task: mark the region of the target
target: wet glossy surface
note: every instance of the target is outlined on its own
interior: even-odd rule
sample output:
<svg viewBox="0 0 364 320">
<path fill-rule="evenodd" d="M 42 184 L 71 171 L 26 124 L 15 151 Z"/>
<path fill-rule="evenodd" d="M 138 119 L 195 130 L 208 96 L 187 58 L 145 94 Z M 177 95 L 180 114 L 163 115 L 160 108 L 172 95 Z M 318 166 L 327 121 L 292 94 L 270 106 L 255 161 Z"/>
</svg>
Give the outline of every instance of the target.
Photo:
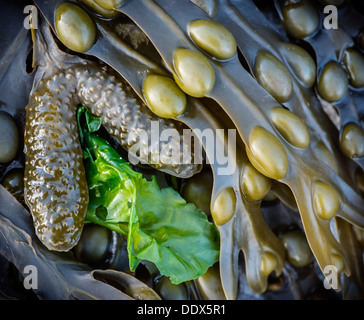
<svg viewBox="0 0 364 320">
<path fill-rule="evenodd" d="M 260 266 L 260 271 L 266 276 L 267 276 L 276 268 L 277 264 L 277 260 L 275 256 L 271 253 L 270 252 L 266 252 L 264 256 L 262 258 Z"/>
<path fill-rule="evenodd" d="M 292 82 L 291 75 L 283 64 L 274 56 L 270 53 L 266 51 L 260 51 L 257 56 L 255 61 L 254 72 L 259 84 L 265 88 L 278 102 L 283 102 L 287 101 L 290 97 L 292 93 Z"/>
<path fill-rule="evenodd" d="M 321 73 L 317 86 L 317 90 L 321 97 L 329 102 L 334 102 L 339 100 L 344 97 L 348 90 L 348 80 L 346 74 L 344 70 L 340 65 L 336 63 L 331 61 L 325 65 Z"/>
<path fill-rule="evenodd" d="M 316 78 L 316 67 L 315 63 L 313 59 L 309 54 L 309 53 L 302 48 L 296 45 L 289 43 L 284 43 L 285 56 L 288 63 L 292 68 L 294 73 L 302 83 L 308 86 L 313 86 L 315 82 Z"/>
<path fill-rule="evenodd" d="M 137 134 L 141 128 L 150 132 L 151 128 L 144 127 L 152 120 L 158 118 L 152 114 L 146 106 L 137 100 L 135 93 L 131 91 L 121 79 L 117 80 L 114 74 L 104 69 L 99 70 L 91 61 L 86 68 L 78 59 L 58 53 L 58 57 L 66 70 L 54 69 L 53 62 L 47 61 L 40 73 L 42 77 L 34 91 L 26 108 L 25 152 L 27 159 L 25 166 L 25 198 L 33 216 L 37 234 L 44 244 L 50 249 L 60 251 L 67 251 L 77 243 L 81 234 L 88 201 L 88 193 L 83 166 L 83 158 L 79 142 L 76 118 L 76 108 L 78 104 L 87 105 L 95 115 L 102 118 L 105 127 L 111 135 L 115 137 L 120 144 L 130 149 L 137 143 Z M 171 170 L 183 175 L 183 171 L 189 167 L 199 170 L 199 166 L 187 161 L 182 165 L 170 163 L 170 159 L 160 157 L 159 161 L 155 161 L 155 165 L 161 168 L 165 162 Z M 144 157 L 152 157 L 151 152 L 158 153 L 159 149 L 152 151 L 149 147 Z M 166 123 L 169 128 L 176 128 L 173 122 L 166 120 L 159 123 Z M 191 140 L 183 146 L 189 154 Z M 134 132 L 134 138 L 128 135 Z M 63 62 L 71 63 L 71 67 Z M 47 59 L 47 55 L 42 58 Z"/>
<path fill-rule="evenodd" d="M 253 201 L 258 201 L 263 199 L 267 194 L 270 190 L 271 186 L 271 182 L 268 178 L 257 171 L 251 164 L 247 164 L 244 169 L 241 176 L 241 187 L 244 193 L 248 200 Z"/>
<path fill-rule="evenodd" d="M 188 26 L 188 30 L 189 34 L 196 44 L 202 49 L 213 57 L 218 59 L 223 60 L 229 59 L 235 55 L 237 50 L 237 46 L 234 38 L 230 31 L 220 24 L 212 20 L 195 20 L 190 22 Z"/>
<path fill-rule="evenodd" d="M 348 123 L 343 129 L 341 134 L 340 145 L 341 149 L 344 153 L 344 154 L 350 158 L 355 158 L 364 156 L 364 130 L 356 124 L 352 123 Z"/>
<path fill-rule="evenodd" d="M 92 266 L 100 266 L 107 258 L 110 251 L 112 239 L 112 233 L 110 230 L 100 226 L 92 224 L 87 224 L 84 228 L 80 240 L 74 249 L 77 258 L 82 261 Z"/>
<path fill-rule="evenodd" d="M 214 220 L 217 225 L 222 225 L 228 222 L 233 216 L 235 212 L 236 204 L 236 197 L 234 192 L 232 188 L 228 188 L 220 191 L 217 196 L 212 206 L 211 212 Z"/>
<path fill-rule="evenodd" d="M 291 230 L 293 231 L 288 231 L 282 234 L 281 237 L 282 240 L 286 249 L 287 255 L 287 259 L 289 263 L 296 267 L 304 267 L 311 263 L 314 258 L 310 248 L 307 242 L 304 232 L 300 230 Z"/>
<path fill-rule="evenodd" d="M 66 46 L 75 51 L 80 52 L 85 52 L 92 46 L 95 41 L 96 37 L 96 31 L 94 23 L 87 13 L 83 9 L 76 5 L 71 3 L 64 2 L 59 5 L 56 10 L 55 15 L 55 25 L 58 35 L 60 39 Z"/>
<path fill-rule="evenodd" d="M 233 187 L 237 212 L 227 222 L 218 226 L 221 233 L 221 258 L 220 265 L 224 292 L 228 298 L 236 298 L 238 290 L 235 286 L 240 273 L 240 297 L 244 297 L 249 290 L 260 293 L 269 288 L 264 282 L 273 269 L 281 269 L 281 254 L 273 232 L 282 229 L 294 215 L 296 222 L 304 224 L 305 234 L 320 268 L 332 263 L 348 276 L 351 271 L 351 278 L 346 278 L 341 292 L 347 299 L 360 292 L 362 278 L 358 270 L 362 270 L 362 250 L 356 245 L 350 228 L 351 224 L 363 227 L 362 209 L 363 203 L 360 193 L 360 178 L 354 179 L 355 164 L 363 167 L 363 162 L 357 157 L 352 160 L 343 157 L 344 153 L 336 148 L 336 143 L 342 136 L 328 125 L 325 113 L 329 106 L 324 111 L 315 91 L 309 88 L 312 78 L 307 64 L 298 62 L 301 57 L 288 54 L 283 48 L 285 43 L 291 41 L 310 51 L 315 60 L 320 75 L 327 61 L 333 61 L 346 71 L 344 61 L 339 60 L 338 53 L 352 46 L 347 39 L 357 39 L 361 27 L 359 18 L 349 10 L 340 9 L 340 36 L 334 31 L 325 31 L 320 25 L 320 32 L 314 32 L 301 42 L 287 36 L 278 21 L 271 19 L 276 9 L 270 3 L 258 4 L 248 1 L 242 6 L 236 6 L 237 2 L 229 1 L 223 4 L 208 0 L 202 7 L 215 20 L 230 29 L 243 51 L 244 67 L 235 62 L 235 57 L 220 63 L 205 54 L 215 71 L 215 85 L 206 95 L 218 102 L 219 106 L 234 123 L 224 122 L 224 115 L 217 113 L 210 117 L 208 108 L 189 108 L 178 118 L 197 128 L 216 128 L 216 117 L 225 124 L 220 127 L 238 128 L 240 148 L 249 147 L 252 129 L 259 125 L 275 137 L 275 142 L 262 144 L 263 146 L 272 145 L 279 151 L 279 142 L 285 150 L 289 164 L 289 169 L 281 180 L 287 188 L 291 188 L 297 204 L 290 206 L 283 192 L 277 192 L 277 185 L 273 188 L 277 197 L 274 203 L 281 203 L 282 207 L 267 211 L 267 203 L 249 202 L 241 188 L 239 180 L 245 166 L 244 152 L 238 152 L 239 174 L 227 177 L 217 175 L 218 164 L 213 165 L 215 194 L 211 198 L 215 201 L 220 191 Z M 171 6 L 165 5 L 163 1 L 127 0 L 120 9 L 140 25 L 165 62 L 161 65 L 171 68 L 173 52 L 178 47 L 196 49 L 188 34 L 187 26 L 190 21 L 209 18 L 198 8 L 187 1 L 172 1 Z M 290 97 L 283 104 L 306 123 L 311 142 L 304 149 L 298 148 L 288 141 L 293 132 L 284 137 L 270 117 L 271 108 L 280 104 L 252 80 L 246 70 L 254 70 L 254 59 L 261 50 L 266 50 L 279 59 L 291 75 L 294 84 Z M 100 59 L 111 65 L 130 81 L 136 92 L 140 93 L 141 79 L 156 69 L 141 57 L 150 51 L 144 47 L 138 53 L 126 50 L 117 39 L 113 23 L 107 24 L 110 29 L 103 29 L 101 21 L 92 16 L 103 36 L 87 53 L 95 60 Z M 341 130 L 348 123 L 359 123 L 362 113 L 360 93 L 349 85 L 345 99 L 332 101 L 339 111 Z M 103 115 L 111 134 L 124 142 L 118 127 L 122 122 L 114 119 L 112 112 L 117 112 L 117 108 L 104 108 L 100 105 L 95 111 Z M 98 101 L 98 75 L 84 82 L 83 99 L 93 105 Z M 335 215 L 345 219 L 338 219 L 338 242 L 328 226 L 333 224 L 331 218 L 337 202 L 341 203 Z M 127 289 L 131 296 L 135 298 L 151 297 L 145 287 L 134 285 L 135 290 Z M 282 153 L 265 148 L 264 159 L 283 158 Z M 236 257 L 240 250 L 247 256 L 245 270 Z M 292 288 L 291 276 L 286 273 L 282 289 Z M 55 1 L 51 0 L 46 6 L 53 17 Z M 294 209 L 293 215 L 281 216 L 287 206 Z M 98 272 L 97 276 L 108 277 L 111 283 L 114 279 L 108 272 Z M 277 295 L 257 294 L 254 298 L 279 297 L 279 289 Z M 234 201 L 226 201 L 223 207 L 230 208 Z M 12 257 L 9 247 L 5 247 L 6 257 Z M 256 168 L 261 165 L 248 153 Z M 302 295 L 293 295 L 300 298 L 307 296 L 307 290 L 303 289 Z M 267 224 L 259 217 L 262 208 Z M 69 290 L 76 298 L 79 291 Z M 133 112 L 129 118 L 140 119 Z M 118 86 L 110 95 L 122 90 Z M 3 234 L 7 235 L 10 230 L 2 229 Z M 130 277 L 122 280 L 130 284 Z M 298 275 L 300 288 L 302 274 Z M 328 37 L 329 32 L 333 32 L 334 36 Z M 139 61 L 144 69 L 139 66 L 135 61 Z M 125 60 L 126 51 L 130 58 Z M 116 61 L 130 61 L 124 64 Z M 251 287 L 244 291 L 244 285 Z M 218 151 L 222 154 L 221 143 Z M 342 35 L 350 32 L 350 37 Z M 330 92 L 324 88 L 324 94 Z"/>
<path fill-rule="evenodd" d="M 225 300 L 225 297 L 221 282 L 219 270 L 218 266 L 214 264 L 206 273 L 195 280 L 197 284 L 199 291 L 201 295 L 203 300 Z"/>
<path fill-rule="evenodd" d="M 286 175 L 289 166 L 287 154 L 283 146 L 275 136 L 258 125 L 251 131 L 249 138 L 249 144 L 247 147 L 247 154 L 251 162 L 256 169 L 264 175 L 270 178 L 278 180 L 282 178 Z"/>
<path fill-rule="evenodd" d="M 313 199 L 313 204 L 315 212 L 319 218 L 325 220 L 333 218 L 338 210 L 340 205 L 340 201 L 337 192 L 333 187 L 328 184 L 321 181 L 315 181 L 312 187 Z"/>
<path fill-rule="evenodd" d="M 65 85 L 70 83 L 70 76 L 74 73 L 70 71 L 67 76 L 64 72 L 54 73 L 48 81 L 41 81 L 26 107 L 26 114 L 25 153 L 27 157 L 24 176 L 25 198 L 26 202 L 31 211 L 34 221 L 36 233 L 41 240 L 50 250 L 67 251 L 77 243 L 81 234 L 88 202 L 88 193 L 85 174 L 83 167 L 83 158 L 77 132 L 77 125 L 75 115 L 75 107 L 69 98 L 72 88 Z M 63 98 L 52 93 L 55 82 L 64 84 Z"/>
<path fill-rule="evenodd" d="M 158 294 L 165 300 L 187 300 L 188 298 L 188 293 L 185 284 L 181 284 L 177 285 L 173 284 L 167 277 L 162 277 L 162 278 L 158 280 L 155 286 L 155 289 Z"/>
<path fill-rule="evenodd" d="M 274 125 L 279 132 L 289 143 L 298 148 L 305 148 L 309 145 L 310 139 L 308 131 L 306 126 L 304 122 L 297 116 L 284 108 L 276 107 L 271 110 L 271 119 Z"/>
<path fill-rule="evenodd" d="M 315 7 L 308 1 L 303 1 L 300 3 L 284 6 L 282 9 L 284 19 L 284 23 L 286 27 L 287 31 L 295 37 L 299 38 L 303 38 L 311 36 L 315 32 L 319 26 L 319 16 L 317 11 Z"/>
<path fill-rule="evenodd" d="M 354 87 L 358 87 L 359 88 L 364 86 L 364 55 L 360 51 L 353 49 L 347 49 L 344 54 L 344 56 L 343 60 L 347 70 L 349 74 L 350 82 Z"/>
<path fill-rule="evenodd" d="M 163 118 L 174 118 L 178 116 L 183 113 L 186 107 L 186 97 L 184 93 L 179 88 L 173 80 L 165 77 L 154 75 L 150 75 L 146 77 L 143 85 L 143 89 L 146 100 L 152 112 L 159 116 Z"/>
<path fill-rule="evenodd" d="M 214 85 L 215 79 L 214 71 L 209 61 L 199 52 L 188 49 L 177 48 L 174 53 L 173 62 L 176 74 L 174 76 L 175 80 L 179 86 L 185 93 L 195 97 L 203 97 L 211 91 Z"/>
</svg>

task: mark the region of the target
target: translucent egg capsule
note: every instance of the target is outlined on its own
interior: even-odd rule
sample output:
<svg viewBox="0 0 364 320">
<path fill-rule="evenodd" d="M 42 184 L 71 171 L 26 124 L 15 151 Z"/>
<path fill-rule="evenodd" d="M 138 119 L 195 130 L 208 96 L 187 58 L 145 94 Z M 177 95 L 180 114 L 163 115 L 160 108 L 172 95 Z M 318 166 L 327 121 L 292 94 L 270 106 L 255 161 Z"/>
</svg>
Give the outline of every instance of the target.
<svg viewBox="0 0 364 320">
<path fill-rule="evenodd" d="M 172 79 L 163 76 L 157 75 L 148 75 L 145 80 L 143 86 L 143 90 L 148 106 L 152 112 L 161 117 L 166 118 L 174 118 L 182 114 L 185 109 L 186 105 L 186 97 L 184 93 L 177 85 Z"/>
<path fill-rule="evenodd" d="M 304 122 L 297 116 L 291 112 L 283 108 L 279 107 L 276 107 L 271 110 L 270 115 L 272 121 L 275 127 L 278 131 L 289 143 L 298 148 L 305 148 L 309 145 L 310 141 L 310 137 L 306 126 Z"/>
<path fill-rule="evenodd" d="M 57 34 L 61 42 L 70 49 L 77 52 L 85 52 L 94 44 L 96 37 L 96 31 L 95 24 L 87 13 L 81 7 L 69 2 L 63 2 L 58 5 L 55 12 L 55 26 Z"/>
<path fill-rule="evenodd" d="M 177 48 L 174 53 L 173 60 L 174 67 L 176 74 L 174 74 L 174 78 L 179 87 L 186 93 L 194 97 L 203 97 L 211 91 L 215 82 L 215 75 L 214 70 L 208 59 L 199 52 L 189 49 Z"/>
<path fill-rule="evenodd" d="M 242 172 L 240 182 L 241 188 L 244 194 L 249 201 L 259 201 L 263 199 L 267 194 L 270 190 L 271 186 L 271 180 L 257 171 L 252 165 L 248 163 L 245 166 Z"/>
<path fill-rule="evenodd" d="M 249 144 L 246 150 L 249 160 L 256 169 L 264 175 L 270 178 L 278 180 L 284 177 L 287 172 L 289 164 L 287 154 L 281 142 L 271 133 L 259 126 L 254 127 L 249 136 Z"/>
<path fill-rule="evenodd" d="M 254 73 L 260 85 L 264 88 L 280 103 L 287 101 L 290 97 L 292 93 L 292 81 L 291 76 L 289 72 L 285 66 L 272 54 L 267 51 L 263 50 L 258 53 L 254 65 Z"/>
<path fill-rule="evenodd" d="M 189 23 L 188 27 L 188 31 L 190 36 L 199 47 L 210 55 L 218 59 L 223 60 L 229 59 L 235 55 L 237 50 L 237 45 L 234 37 L 231 32 L 219 23 L 212 20 L 194 20 Z"/>
<path fill-rule="evenodd" d="M 324 67 L 322 71 L 318 82 L 317 87 L 318 92 L 322 98 L 329 102 L 334 102 L 339 100 L 343 98 L 347 92 L 348 88 L 348 81 L 347 76 L 344 69 L 340 65 L 333 61 L 329 61 Z"/>
<path fill-rule="evenodd" d="M 235 211 L 236 205 L 236 197 L 233 188 L 227 188 L 220 191 L 217 196 L 212 206 L 212 216 L 214 220 L 217 225 L 222 225 L 228 222 L 233 216 Z"/>
<path fill-rule="evenodd" d="M 315 181 L 312 186 L 313 203 L 314 211 L 318 217 L 325 220 L 333 218 L 337 212 L 339 208 L 340 204 L 339 196 L 336 190 L 330 185 L 324 182 L 320 181 Z"/>
<path fill-rule="evenodd" d="M 300 39 L 308 37 L 314 33 L 318 29 L 320 21 L 318 12 L 317 11 L 313 4 L 307 1 L 300 1 L 302 2 L 293 1 L 297 3 L 293 3 L 282 7 L 282 13 L 285 26 L 288 32 L 293 36 Z"/>
<path fill-rule="evenodd" d="M 349 123 L 345 125 L 342 131 L 340 141 L 340 147 L 344 154 L 350 158 L 358 158 L 364 156 L 364 133 L 363 129 L 354 123 Z"/>
</svg>

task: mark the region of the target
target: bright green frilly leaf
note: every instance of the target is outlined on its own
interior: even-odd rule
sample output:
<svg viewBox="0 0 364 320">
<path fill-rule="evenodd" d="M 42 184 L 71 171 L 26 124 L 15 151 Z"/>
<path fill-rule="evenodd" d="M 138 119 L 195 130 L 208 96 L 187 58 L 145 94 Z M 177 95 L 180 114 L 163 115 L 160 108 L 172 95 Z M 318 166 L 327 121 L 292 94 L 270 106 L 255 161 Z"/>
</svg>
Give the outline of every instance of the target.
<svg viewBox="0 0 364 320">
<path fill-rule="evenodd" d="M 77 115 L 82 146 L 85 156 L 85 168 L 89 191 L 89 204 L 85 221 L 96 223 L 123 234 L 127 237 L 130 269 L 134 271 L 141 260 L 152 261 L 163 275 L 170 277 L 171 282 L 176 284 L 196 278 L 205 273 L 219 258 L 219 233 L 214 224 L 208 221 L 207 216 L 192 203 L 188 203 L 172 188 L 161 189 L 154 176 L 150 182 L 143 178 L 142 174 L 131 169 L 129 165 L 111 146 L 107 141 L 98 136 L 95 132 L 99 129 L 101 124 L 97 118 L 93 117 L 86 107 L 79 107 Z"/>
</svg>

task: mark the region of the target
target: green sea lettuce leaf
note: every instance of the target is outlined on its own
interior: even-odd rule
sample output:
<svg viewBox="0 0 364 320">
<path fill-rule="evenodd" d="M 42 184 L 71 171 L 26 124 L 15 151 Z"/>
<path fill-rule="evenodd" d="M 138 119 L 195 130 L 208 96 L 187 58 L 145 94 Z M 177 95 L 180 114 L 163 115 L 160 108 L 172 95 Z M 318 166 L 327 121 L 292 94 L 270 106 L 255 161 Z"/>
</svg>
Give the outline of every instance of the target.
<svg viewBox="0 0 364 320">
<path fill-rule="evenodd" d="M 193 204 L 185 201 L 174 188 L 160 188 L 154 175 L 150 181 L 145 179 L 142 174 L 133 170 L 129 165 L 110 144 L 96 133 L 101 125 L 101 121 L 92 115 L 86 107 L 78 107 L 77 119 L 79 126 L 81 143 L 84 153 L 85 168 L 89 190 L 89 203 L 85 222 L 92 222 L 116 231 L 124 235 L 127 239 L 127 246 L 130 269 L 134 271 L 142 259 L 153 262 L 162 274 L 169 277 L 172 283 L 176 284 L 196 278 L 205 273 L 219 258 L 219 234 L 215 225 L 207 219 L 206 215 Z"/>
</svg>

